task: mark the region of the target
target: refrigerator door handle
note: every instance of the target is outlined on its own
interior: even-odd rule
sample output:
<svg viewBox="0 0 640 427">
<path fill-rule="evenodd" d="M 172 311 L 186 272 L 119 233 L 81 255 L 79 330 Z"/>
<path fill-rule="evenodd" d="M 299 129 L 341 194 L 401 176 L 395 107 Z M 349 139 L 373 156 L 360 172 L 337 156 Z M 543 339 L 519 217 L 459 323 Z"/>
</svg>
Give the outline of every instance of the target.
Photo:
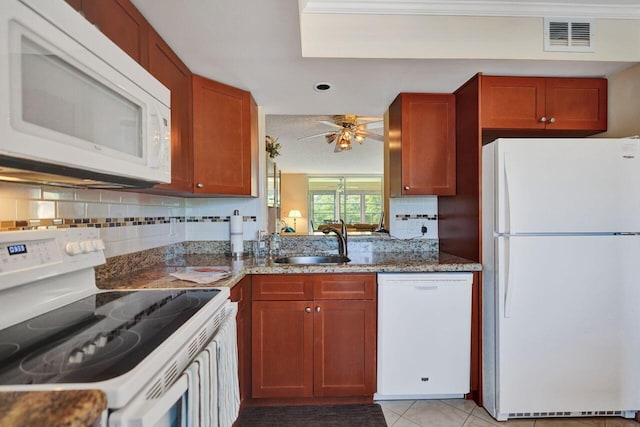
<svg viewBox="0 0 640 427">
<path fill-rule="evenodd" d="M 505 237 L 504 241 L 505 247 L 505 270 L 506 276 L 505 285 L 504 308 L 504 318 L 511 318 L 511 312 L 513 289 L 513 284 L 512 271 L 513 269 L 510 263 L 511 253 L 511 243 L 509 237 Z"/>
<path fill-rule="evenodd" d="M 511 234 L 513 234 L 516 229 L 514 225 L 513 220 L 510 191 L 509 178 L 511 176 L 510 169 L 510 163 L 508 160 L 508 152 L 505 152 L 503 157 L 504 167 L 504 177 L 505 199 L 504 201 L 505 205 L 505 218 L 507 222 L 505 232 Z"/>
</svg>

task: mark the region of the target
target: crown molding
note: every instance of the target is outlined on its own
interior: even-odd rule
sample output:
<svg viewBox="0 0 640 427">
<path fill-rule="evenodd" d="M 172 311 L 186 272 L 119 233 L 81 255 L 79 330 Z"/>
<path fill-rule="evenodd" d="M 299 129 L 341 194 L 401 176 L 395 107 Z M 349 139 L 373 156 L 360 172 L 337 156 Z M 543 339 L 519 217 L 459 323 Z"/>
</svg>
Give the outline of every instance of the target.
<svg viewBox="0 0 640 427">
<path fill-rule="evenodd" d="M 560 16 L 581 18 L 585 17 L 611 19 L 640 19 L 640 5 L 627 3 L 620 1 L 608 3 L 602 0 L 600 4 L 585 0 L 572 2 L 566 1 L 544 2 L 538 1 L 494 0 L 490 1 L 474 0 L 447 1 L 441 0 L 299 0 L 301 14 L 351 14 L 424 15 L 476 16 L 519 17 L 555 17 Z"/>
</svg>

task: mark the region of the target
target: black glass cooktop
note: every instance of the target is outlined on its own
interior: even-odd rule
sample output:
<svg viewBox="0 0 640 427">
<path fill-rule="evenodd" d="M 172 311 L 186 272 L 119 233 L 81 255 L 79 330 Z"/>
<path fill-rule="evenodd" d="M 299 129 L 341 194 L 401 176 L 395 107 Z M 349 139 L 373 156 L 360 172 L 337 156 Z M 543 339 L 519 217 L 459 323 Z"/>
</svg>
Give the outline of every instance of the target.
<svg viewBox="0 0 640 427">
<path fill-rule="evenodd" d="M 99 293 L 0 331 L 0 384 L 86 383 L 106 380 L 123 374 L 132 369 L 208 302 L 221 291 L 214 289 L 196 290 L 159 290 Z"/>
</svg>

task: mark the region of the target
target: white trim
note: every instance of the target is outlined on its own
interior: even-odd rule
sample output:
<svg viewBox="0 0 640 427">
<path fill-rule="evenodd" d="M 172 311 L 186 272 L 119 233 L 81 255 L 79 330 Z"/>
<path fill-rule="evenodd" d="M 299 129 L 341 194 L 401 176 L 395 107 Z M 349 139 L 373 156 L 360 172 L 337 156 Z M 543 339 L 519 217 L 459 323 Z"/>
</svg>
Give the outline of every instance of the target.
<svg viewBox="0 0 640 427">
<path fill-rule="evenodd" d="M 378 14 L 401 15 L 441 15 L 464 16 L 516 16 L 521 17 L 568 16 L 579 18 L 586 17 L 613 19 L 640 19 L 640 6 L 622 2 L 610 4 L 603 1 L 599 4 L 589 3 L 585 0 L 557 2 L 498 0 L 487 1 L 479 0 L 463 0 L 454 2 L 443 0 L 404 0 L 400 1 L 388 0 L 299 0 L 300 14 Z"/>
</svg>

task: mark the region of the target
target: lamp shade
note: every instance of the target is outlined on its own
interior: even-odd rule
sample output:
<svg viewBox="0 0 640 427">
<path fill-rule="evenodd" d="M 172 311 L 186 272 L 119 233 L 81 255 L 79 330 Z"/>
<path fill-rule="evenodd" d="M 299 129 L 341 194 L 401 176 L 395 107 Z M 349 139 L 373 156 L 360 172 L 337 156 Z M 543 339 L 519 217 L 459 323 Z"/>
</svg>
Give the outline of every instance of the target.
<svg viewBox="0 0 640 427">
<path fill-rule="evenodd" d="M 290 218 L 302 218 L 300 210 L 294 209 L 292 210 L 290 210 L 288 216 Z"/>
</svg>

